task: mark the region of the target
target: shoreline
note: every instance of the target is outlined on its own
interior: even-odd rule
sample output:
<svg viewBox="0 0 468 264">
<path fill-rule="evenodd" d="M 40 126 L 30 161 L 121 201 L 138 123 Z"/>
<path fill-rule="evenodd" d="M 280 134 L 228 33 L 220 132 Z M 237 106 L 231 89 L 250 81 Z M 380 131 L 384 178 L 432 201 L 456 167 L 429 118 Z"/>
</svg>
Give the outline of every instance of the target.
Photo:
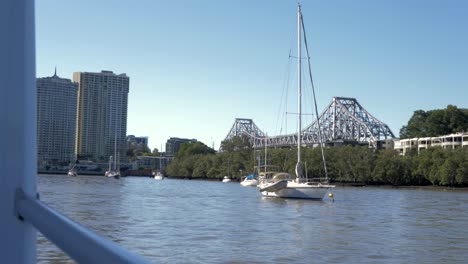
<svg viewBox="0 0 468 264">
<path fill-rule="evenodd" d="M 363 188 L 363 187 L 376 188 L 400 189 L 430 190 L 455 191 L 468 191 L 468 187 L 454 187 L 448 186 L 426 185 L 402 185 L 380 184 L 365 184 L 361 183 L 357 184 L 344 182 L 334 182 L 332 184 L 338 187 L 350 187 Z"/>
<path fill-rule="evenodd" d="M 334 182 L 330 183 L 338 187 L 343 187 L 350 188 L 348 187 L 358 188 L 363 188 L 367 187 L 372 188 L 402 189 L 425 190 L 452 191 L 468 191 L 468 187 L 454 187 L 446 186 L 424 185 L 402 185 L 380 184 L 368 184 L 360 183 L 338 182 Z M 221 182 L 223 178 L 206 178 L 202 177 L 192 178 L 172 176 L 165 176 L 165 178 L 170 179 L 190 180 L 199 181 L 208 181 L 213 182 L 217 181 Z M 38 171 L 37 174 L 40 175 L 65 175 L 68 173 L 65 171 Z M 103 173 L 87 172 L 81 172 L 78 176 L 103 176 Z M 125 175 L 124 177 L 146 177 L 150 178 L 153 176 L 143 175 Z M 231 181 L 235 183 L 239 183 L 241 181 L 233 180 Z"/>
</svg>

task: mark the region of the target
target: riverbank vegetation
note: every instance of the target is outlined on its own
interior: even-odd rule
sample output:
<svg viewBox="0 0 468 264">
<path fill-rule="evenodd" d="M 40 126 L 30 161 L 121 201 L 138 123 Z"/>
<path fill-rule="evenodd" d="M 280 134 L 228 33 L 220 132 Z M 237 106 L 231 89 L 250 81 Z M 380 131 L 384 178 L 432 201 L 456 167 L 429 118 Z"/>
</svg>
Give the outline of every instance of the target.
<svg viewBox="0 0 468 264">
<path fill-rule="evenodd" d="M 327 148 L 325 152 L 329 177 L 332 182 L 375 184 L 408 185 L 468 186 L 468 148 L 447 149 L 437 148 L 431 148 L 405 156 L 401 156 L 395 150 L 374 150 L 364 146 L 345 146 L 338 148 Z M 184 151 L 179 154 L 167 168 L 168 175 L 194 179 L 198 178 L 221 179 L 225 174 L 236 180 L 240 181 L 241 177 L 253 172 L 255 152 L 264 163 L 264 151 L 256 152 L 250 147 L 233 148 L 220 153 L 215 154 L 201 142 L 191 144 L 198 144 L 198 151 L 189 154 Z M 279 166 L 280 169 L 294 174 L 297 153 L 295 148 L 273 148 L 268 150 L 267 164 Z M 305 172 L 310 178 L 324 175 L 320 148 L 305 148 L 302 152 Z M 248 140 L 236 138 L 238 142 Z"/>
<path fill-rule="evenodd" d="M 444 149 L 437 147 L 422 150 L 418 153 L 413 151 L 402 156 L 393 150 L 379 150 L 371 149 L 366 146 L 353 146 L 349 145 L 342 147 L 327 147 L 325 152 L 329 177 L 332 182 L 373 184 L 408 185 L 463 186 L 468 186 L 468 147 L 451 149 Z M 172 162 L 167 168 L 166 174 L 186 178 L 197 178 L 220 179 L 226 175 L 235 180 L 240 180 L 242 176 L 252 173 L 259 160 L 265 165 L 265 156 L 263 150 L 254 150 L 251 146 L 247 136 L 237 136 L 228 141 L 223 141 L 221 146 L 223 152 L 217 153 L 202 143 L 186 143 L 177 154 Z M 468 110 L 449 105 L 446 109 L 426 111 L 420 110 L 414 112 L 407 125 L 402 127 L 400 133 L 402 138 L 439 136 L 457 132 L 468 131 Z M 280 170 L 294 173 L 297 156 L 297 148 L 268 148 L 267 164 L 278 166 Z M 324 173 L 320 148 L 302 148 L 302 154 L 305 172 L 308 177 L 323 177 Z"/>
</svg>

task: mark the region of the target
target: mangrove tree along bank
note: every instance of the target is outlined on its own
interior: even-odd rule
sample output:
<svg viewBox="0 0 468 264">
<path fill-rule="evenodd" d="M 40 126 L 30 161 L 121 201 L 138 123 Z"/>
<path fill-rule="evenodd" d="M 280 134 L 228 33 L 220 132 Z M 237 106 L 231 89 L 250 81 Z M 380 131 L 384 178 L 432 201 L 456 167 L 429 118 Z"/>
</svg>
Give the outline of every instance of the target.
<svg viewBox="0 0 468 264">
<path fill-rule="evenodd" d="M 403 157 L 393 150 L 374 150 L 364 146 L 346 146 L 337 148 L 327 148 L 325 152 L 329 176 L 332 182 L 341 182 L 375 184 L 410 185 L 468 186 L 468 148 L 445 149 L 439 148 L 431 148 Z M 206 147 L 191 148 L 190 154 L 185 151 L 177 155 L 167 168 L 166 175 L 188 178 L 204 178 L 221 179 L 225 174 L 236 180 L 240 181 L 241 177 L 253 172 L 255 159 L 254 155 L 255 151 L 249 146 L 245 146 L 238 148 L 232 148 L 227 151 L 215 154 Z M 294 173 L 296 158 L 296 148 L 273 148 L 268 150 L 268 159 L 267 164 L 278 166 L 282 170 Z M 320 149 L 316 148 L 306 148 L 302 150 L 305 172 L 309 178 L 323 176 L 323 170 Z M 263 151 L 258 152 L 263 165 L 264 157 Z"/>
</svg>

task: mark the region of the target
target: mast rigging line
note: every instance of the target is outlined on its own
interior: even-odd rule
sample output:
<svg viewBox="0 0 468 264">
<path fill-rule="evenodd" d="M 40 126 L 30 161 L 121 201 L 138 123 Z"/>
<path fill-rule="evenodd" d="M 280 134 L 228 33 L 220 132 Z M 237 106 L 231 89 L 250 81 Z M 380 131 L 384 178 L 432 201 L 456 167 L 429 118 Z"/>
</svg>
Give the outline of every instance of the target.
<svg viewBox="0 0 468 264">
<path fill-rule="evenodd" d="M 289 68 L 291 67 L 291 59 L 290 61 L 291 55 L 291 48 L 289 52 L 288 62 L 286 66 L 286 70 L 285 72 L 286 78 L 284 82 L 283 80 L 283 88 L 281 96 L 280 103 L 278 108 L 276 126 L 275 130 L 277 134 L 283 134 L 282 133 L 283 128 L 282 123 L 283 125 L 283 119 L 285 119 L 285 122 L 286 126 L 287 126 L 286 115 L 284 114 L 280 115 L 283 106 L 283 102 L 284 100 L 284 109 L 287 110 L 288 96 L 289 85 L 290 79 L 290 72 Z M 280 124 L 280 129 L 279 133 L 278 132 L 278 124 Z M 281 122 L 279 121 L 281 118 Z M 284 96 L 285 98 L 283 101 Z"/>
<path fill-rule="evenodd" d="M 306 50 L 307 56 L 307 60 L 309 73 L 314 101 L 314 106 L 316 114 L 317 119 L 316 117 L 318 128 L 318 138 L 320 145 L 321 149 L 322 159 L 324 167 L 325 178 L 328 180 L 328 174 L 325 157 L 324 153 L 324 149 L 322 139 L 322 134 L 320 128 L 320 119 L 319 117 L 317 103 L 315 91 L 311 69 L 310 62 L 310 58 L 307 41 L 304 22 L 303 19 L 302 13 L 301 11 L 300 18 L 302 26 L 302 32 L 304 36 L 304 42 Z"/>
</svg>

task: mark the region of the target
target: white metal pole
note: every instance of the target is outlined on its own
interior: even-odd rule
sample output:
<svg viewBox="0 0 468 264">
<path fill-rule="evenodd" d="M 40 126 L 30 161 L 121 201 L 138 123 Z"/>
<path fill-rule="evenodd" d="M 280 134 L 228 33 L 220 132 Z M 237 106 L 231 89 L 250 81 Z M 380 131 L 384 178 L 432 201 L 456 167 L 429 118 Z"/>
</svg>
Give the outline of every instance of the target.
<svg viewBox="0 0 468 264">
<path fill-rule="evenodd" d="M 301 99 L 302 95 L 301 82 L 301 7 L 302 6 L 298 5 L 298 130 L 297 134 L 298 136 L 297 142 L 298 146 L 298 164 L 301 160 L 301 149 L 300 151 L 301 143 L 301 122 L 302 118 L 301 114 Z"/>
<path fill-rule="evenodd" d="M 0 208 L 1 212 L 0 223 L 0 254 L 2 263 L 36 263 L 36 232 L 32 225 L 17 218 L 14 201 L 16 190 L 20 188 L 27 194 L 36 197 L 37 150 L 36 139 L 36 112 L 35 57 L 35 41 L 34 0 L 1 0 L 0 5 L 0 33 L 1 37 L 0 46 L 0 121 L 1 125 L 0 134 L 0 148 L 1 152 L 0 159 Z"/>
</svg>

